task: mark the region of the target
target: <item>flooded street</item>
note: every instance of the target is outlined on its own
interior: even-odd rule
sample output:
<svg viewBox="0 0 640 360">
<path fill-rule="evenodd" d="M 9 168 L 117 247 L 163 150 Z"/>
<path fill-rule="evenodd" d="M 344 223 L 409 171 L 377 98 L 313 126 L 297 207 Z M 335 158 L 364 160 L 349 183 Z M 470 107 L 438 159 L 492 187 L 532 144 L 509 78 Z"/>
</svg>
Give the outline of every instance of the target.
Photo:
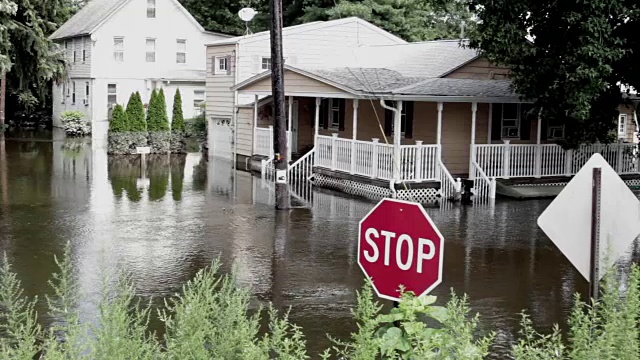
<svg viewBox="0 0 640 360">
<path fill-rule="evenodd" d="M 303 328 L 312 355 L 330 346 L 326 334 L 345 339 L 356 328 L 349 311 L 356 301 L 355 292 L 363 283 L 363 276 L 357 262 L 357 224 L 375 203 L 327 192 L 314 191 L 311 207 L 276 213 L 272 204 L 272 185 L 246 172 L 234 172 L 230 164 L 220 161 L 203 162 L 198 152 L 181 157 L 151 157 L 143 176 L 138 158 L 112 160 L 100 146 L 68 146 L 63 140 L 50 141 L 45 137 L 41 139 L 7 139 L 4 145 L 0 144 L 0 252 L 5 250 L 28 295 L 38 295 L 41 301 L 50 290 L 47 282 L 55 268 L 53 254 L 61 254 L 67 240 L 72 244 L 74 265 L 87 300 L 82 305 L 87 312 L 93 309 L 92 299 L 99 295 L 102 274 L 122 263 L 132 274 L 135 285 L 140 295 L 159 297 L 173 294 L 200 269 L 219 256 L 226 272 L 236 264 L 240 283 L 251 287 L 257 301 L 271 301 L 281 310 L 291 307 L 291 320 Z M 532 316 L 536 327 L 549 330 L 555 321 L 563 325 L 572 305 L 574 292 L 587 292 L 587 283 L 537 226 L 536 220 L 551 200 L 510 201 L 500 200 L 493 206 L 452 206 L 448 208 L 427 208 L 428 212 L 445 237 L 444 282 L 433 292 L 444 305 L 452 287 L 456 293 L 469 295 L 472 313 L 479 312 L 482 330 L 496 330 L 497 336 L 493 358 L 504 358 L 519 329 L 520 313 L 523 309 Z M 623 265 L 640 257 L 637 241 Z M 40 301 L 39 314 L 45 310 L 45 302 Z M 43 318 L 47 325 L 52 319 Z"/>
</svg>

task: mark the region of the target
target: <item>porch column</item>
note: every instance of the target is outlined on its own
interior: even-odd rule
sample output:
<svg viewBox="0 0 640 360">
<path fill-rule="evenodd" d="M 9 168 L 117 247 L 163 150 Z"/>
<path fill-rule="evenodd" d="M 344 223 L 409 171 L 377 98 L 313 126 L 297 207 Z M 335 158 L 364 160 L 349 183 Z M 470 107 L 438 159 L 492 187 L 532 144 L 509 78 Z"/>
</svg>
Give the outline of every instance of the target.
<svg viewBox="0 0 640 360">
<path fill-rule="evenodd" d="M 253 141 L 253 153 L 256 154 L 257 140 L 256 132 L 258 127 L 258 104 L 259 96 L 255 94 L 254 102 L 254 106 L 253 123 L 254 127 L 253 136 L 254 136 Z"/>
<path fill-rule="evenodd" d="M 442 143 L 441 145 L 442 137 L 442 121 L 443 103 L 438 101 L 437 106 L 438 113 L 437 120 L 437 138 L 438 152 L 437 157 L 438 155 L 438 160 L 442 160 Z"/>
<path fill-rule="evenodd" d="M 315 103 L 315 116 L 314 125 L 315 132 L 314 141 L 314 145 L 317 144 L 317 138 L 319 134 L 319 126 L 320 120 L 319 122 L 320 114 L 320 110 L 321 98 L 317 96 Z"/>
<path fill-rule="evenodd" d="M 471 139 L 471 147 L 470 151 L 469 170 L 469 179 L 474 180 L 473 171 L 473 162 L 475 159 L 475 150 L 476 128 L 477 106 L 477 102 L 472 102 L 472 116 Z"/>
<path fill-rule="evenodd" d="M 402 159 L 401 152 L 401 116 L 403 108 L 403 103 L 400 99 L 397 103 L 397 109 L 394 115 L 394 134 L 393 132 L 394 139 L 394 160 L 393 177 L 398 183 L 401 179 L 401 163 Z"/>
<path fill-rule="evenodd" d="M 288 99 L 288 109 L 287 130 L 287 149 L 288 159 L 291 160 L 292 148 L 292 140 L 293 134 L 292 135 L 292 130 L 293 102 L 293 98 L 291 95 Z"/>
<path fill-rule="evenodd" d="M 537 127 L 537 138 L 535 154 L 535 162 L 534 177 L 539 178 L 541 177 L 542 153 L 541 140 L 541 133 L 542 129 L 541 120 L 541 116 L 542 112 L 540 111 L 538 116 Z"/>
<path fill-rule="evenodd" d="M 351 153 L 351 168 L 350 173 L 353 174 L 355 170 L 356 156 L 356 145 L 355 141 L 357 140 L 358 118 L 358 114 L 359 100 L 354 98 L 353 103 L 353 130 L 352 134 Z"/>
</svg>

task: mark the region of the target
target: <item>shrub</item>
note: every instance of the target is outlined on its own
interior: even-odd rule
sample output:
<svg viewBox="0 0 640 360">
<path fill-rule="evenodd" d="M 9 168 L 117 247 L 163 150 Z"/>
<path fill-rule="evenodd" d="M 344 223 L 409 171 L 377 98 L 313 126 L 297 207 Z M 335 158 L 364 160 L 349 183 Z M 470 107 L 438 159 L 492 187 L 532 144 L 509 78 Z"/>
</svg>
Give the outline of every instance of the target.
<svg viewBox="0 0 640 360">
<path fill-rule="evenodd" d="M 147 129 L 147 125 L 145 117 L 145 111 L 139 91 L 131 94 L 129 101 L 127 105 L 126 111 L 128 123 L 128 131 L 137 132 L 145 132 Z"/>
<path fill-rule="evenodd" d="M 114 133 L 121 132 L 125 132 L 129 131 L 128 127 L 129 123 L 127 116 L 123 108 L 120 104 L 117 104 L 114 109 L 111 120 L 109 124 L 109 131 Z"/>
<path fill-rule="evenodd" d="M 170 126 L 168 120 L 166 109 L 166 102 L 164 98 L 164 93 L 162 89 L 158 93 L 154 88 L 151 98 L 147 115 L 147 127 L 149 132 L 168 131 L 170 130 Z"/>
<path fill-rule="evenodd" d="M 174 98 L 173 106 L 172 123 L 171 128 L 172 132 L 177 133 L 185 133 L 185 124 L 183 115 L 182 102 L 181 95 L 179 89 L 177 89 Z"/>
<path fill-rule="evenodd" d="M 71 136 L 85 136 L 91 134 L 91 125 L 85 118 L 84 112 L 76 111 L 65 111 L 61 116 L 61 121 L 64 127 L 66 135 Z"/>
</svg>

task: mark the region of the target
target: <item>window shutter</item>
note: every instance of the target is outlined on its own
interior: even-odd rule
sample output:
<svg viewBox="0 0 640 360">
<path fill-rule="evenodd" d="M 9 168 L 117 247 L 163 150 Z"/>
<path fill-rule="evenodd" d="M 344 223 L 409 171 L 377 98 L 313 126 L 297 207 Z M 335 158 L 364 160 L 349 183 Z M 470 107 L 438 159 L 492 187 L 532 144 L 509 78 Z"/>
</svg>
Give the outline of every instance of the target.
<svg viewBox="0 0 640 360">
<path fill-rule="evenodd" d="M 385 110 L 385 118 L 384 129 L 385 135 L 390 136 L 392 133 L 392 128 L 394 119 L 393 118 L 393 111 L 386 109 Z"/>
<path fill-rule="evenodd" d="M 337 99 L 339 107 L 339 131 L 344 131 L 345 129 L 345 99 Z"/>
<path fill-rule="evenodd" d="M 405 138 L 410 139 L 414 138 L 413 137 L 413 132 L 414 110 L 414 104 L 416 104 L 412 101 L 408 101 L 403 103 L 403 106 L 407 107 L 406 108 L 406 115 L 405 122 L 406 120 L 405 129 Z"/>
<path fill-rule="evenodd" d="M 216 60 L 215 56 L 212 56 L 211 58 L 212 74 L 215 74 L 216 73 L 215 68 L 216 70 Z"/>
<path fill-rule="evenodd" d="M 328 129 L 329 123 L 329 99 L 322 99 L 320 107 L 320 115 L 321 127 L 325 129 Z"/>
<path fill-rule="evenodd" d="M 492 109 L 492 117 L 491 136 L 491 140 L 497 140 L 497 141 L 501 140 L 502 122 L 502 104 L 498 103 L 494 103 Z"/>
<path fill-rule="evenodd" d="M 520 120 L 520 140 L 530 140 L 531 136 L 531 121 L 534 116 L 533 111 L 533 106 L 530 104 L 521 104 L 520 113 L 521 111 Z"/>
<path fill-rule="evenodd" d="M 234 64 L 232 63 L 234 59 L 234 57 L 230 55 L 228 55 L 227 57 L 226 55 L 227 67 L 227 75 L 231 75 L 232 73 L 232 68 Z"/>
</svg>

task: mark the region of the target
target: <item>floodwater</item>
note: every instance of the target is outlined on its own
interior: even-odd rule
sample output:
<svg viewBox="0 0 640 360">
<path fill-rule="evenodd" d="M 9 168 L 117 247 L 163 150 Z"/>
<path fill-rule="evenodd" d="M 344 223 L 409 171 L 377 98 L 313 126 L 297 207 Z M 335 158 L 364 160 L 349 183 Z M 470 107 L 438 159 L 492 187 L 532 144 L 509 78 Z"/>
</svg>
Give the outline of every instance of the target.
<svg viewBox="0 0 640 360">
<path fill-rule="evenodd" d="M 6 252 L 29 296 L 51 293 L 46 281 L 55 269 L 53 255 L 62 253 L 65 242 L 71 241 L 75 271 L 79 276 L 81 290 L 87 294 L 83 309 L 88 312 L 96 306 L 88 300 L 97 296 L 103 273 L 122 263 L 131 272 L 137 291 L 144 296 L 162 297 L 173 294 L 200 269 L 220 257 L 225 272 L 236 264 L 241 285 L 250 287 L 258 302 L 273 302 L 278 309 L 291 309 L 291 320 L 304 328 L 311 354 L 316 354 L 328 347 L 327 333 L 344 339 L 356 328 L 349 312 L 356 302 L 355 292 L 363 283 L 363 276 L 357 264 L 357 228 L 359 220 L 371 209 L 374 203 L 333 193 L 314 191 L 311 207 L 278 213 L 274 210 L 272 185 L 246 172 L 234 171 L 228 163 L 221 161 L 204 162 L 198 152 L 180 157 L 150 157 L 143 177 L 139 159 L 111 159 L 100 145 L 74 143 L 46 134 L 27 134 L 29 138 L 8 138 L 0 144 L 0 251 Z M 445 237 L 444 281 L 433 293 L 444 305 L 452 287 L 457 294 L 468 294 L 473 314 L 479 312 L 482 331 L 493 330 L 498 334 L 492 358 L 505 358 L 519 331 L 520 312 L 524 310 L 531 315 L 537 329 L 550 330 L 554 323 L 564 324 L 575 292 L 586 293 L 587 283 L 536 225 L 536 220 L 550 200 L 499 201 L 493 206 L 455 206 L 426 209 Z M 622 263 L 625 267 L 640 254 L 637 242 Z M 43 315 L 42 322 L 46 325 L 52 320 Z M 45 309 L 42 301 L 38 310 L 42 314 Z"/>
</svg>

